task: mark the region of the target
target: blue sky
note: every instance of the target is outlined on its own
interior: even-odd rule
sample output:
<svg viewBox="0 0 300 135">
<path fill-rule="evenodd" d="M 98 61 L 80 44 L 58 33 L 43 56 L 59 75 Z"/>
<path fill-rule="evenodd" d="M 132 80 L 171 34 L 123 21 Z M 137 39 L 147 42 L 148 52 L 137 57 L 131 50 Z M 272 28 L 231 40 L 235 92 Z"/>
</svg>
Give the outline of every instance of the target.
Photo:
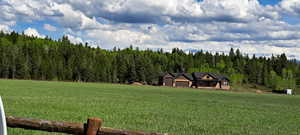
<svg viewBox="0 0 300 135">
<path fill-rule="evenodd" d="M 40 33 L 44 35 L 46 35 L 54 39 L 58 39 L 61 38 L 64 34 L 64 32 L 59 30 L 55 31 L 49 31 L 45 29 L 44 28 L 44 24 L 50 24 L 54 26 L 57 26 L 59 28 L 60 26 L 54 22 L 52 21 L 44 20 L 42 21 L 27 22 L 23 23 L 25 22 L 16 22 L 16 25 L 12 26 L 12 28 L 13 30 L 18 32 L 21 33 L 28 28 L 33 28 L 35 29 Z"/>
<path fill-rule="evenodd" d="M 264 5 L 274 5 L 278 4 L 281 0 L 259 0 L 260 3 Z"/>
<path fill-rule="evenodd" d="M 180 48 L 184 50 L 204 50 L 212 52 L 227 52 L 232 48 L 240 49 L 243 53 L 267 56 L 274 54 L 286 53 L 291 58 L 295 58 L 300 59 L 300 1 L 296 0 L 162 0 L 158 1 L 148 0 L 88 0 L 84 1 L 76 0 L 28 0 L 24 1 L 10 0 L 2 0 L 0 3 L 1 16 L 0 21 L 0 30 L 8 32 L 12 31 L 23 32 L 28 35 L 42 37 L 49 36 L 55 40 L 66 34 L 73 43 L 88 42 L 92 47 L 100 46 L 101 48 L 110 49 L 116 46 L 122 48 L 133 45 L 142 49 L 153 49 L 162 48 L 167 51 L 173 48 Z"/>
</svg>

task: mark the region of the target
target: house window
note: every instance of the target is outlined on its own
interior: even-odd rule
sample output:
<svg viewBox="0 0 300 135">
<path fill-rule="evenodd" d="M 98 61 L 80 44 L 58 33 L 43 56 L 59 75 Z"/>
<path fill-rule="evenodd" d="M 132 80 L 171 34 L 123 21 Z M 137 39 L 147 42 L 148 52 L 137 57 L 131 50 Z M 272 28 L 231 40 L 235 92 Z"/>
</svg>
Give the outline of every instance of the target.
<svg viewBox="0 0 300 135">
<path fill-rule="evenodd" d="M 223 84 L 224 85 L 226 86 L 229 85 L 227 81 L 224 81 Z"/>
</svg>

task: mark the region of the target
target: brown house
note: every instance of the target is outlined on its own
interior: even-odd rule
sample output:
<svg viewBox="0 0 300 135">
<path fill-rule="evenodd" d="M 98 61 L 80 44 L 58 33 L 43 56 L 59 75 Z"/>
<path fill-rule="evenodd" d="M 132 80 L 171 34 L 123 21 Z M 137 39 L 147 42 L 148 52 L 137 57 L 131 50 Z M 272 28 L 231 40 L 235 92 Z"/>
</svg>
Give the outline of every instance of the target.
<svg viewBox="0 0 300 135">
<path fill-rule="evenodd" d="M 165 73 L 161 75 L 159 81 L 160 85 L 164 86 L 175 87 L 184 87 L 203 88 L 224 89 L 230 89 L 229 82 L 230 82 L 228 78 L 224 76 L 215 73 L 203 72 L 195 72 L 191 74 L 183 73 Z"/>
<path fill-rule="evenodd" d="M 230 85 L 229 84 L 230 80 L 225 76 L 214 73 L 206 72 L 195 72 L 191 75 L 195 78 L 194 79 L 193 87 L 198 88 L 205 88 L 222 89 L 230 89 Z"/>
<path fill-rule="evenodd" d="M 175 87 L 191 87 L 193 83 L 193 77 L 191 75 L 183 73 L 164 73 L 160 78 L 159 83 L 160 81 L 160 85 L 164 86 Z"/>
</svg>

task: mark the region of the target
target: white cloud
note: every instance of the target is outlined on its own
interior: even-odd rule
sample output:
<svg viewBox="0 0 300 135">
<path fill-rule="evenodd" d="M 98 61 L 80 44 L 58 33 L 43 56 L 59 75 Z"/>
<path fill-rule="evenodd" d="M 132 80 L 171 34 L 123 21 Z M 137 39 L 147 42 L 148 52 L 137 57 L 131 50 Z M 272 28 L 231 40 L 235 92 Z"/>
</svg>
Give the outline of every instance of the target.
<svg viewBox="0 0 300 135">
<path fill-rule="evenodd" d="M 44 24 L 43 27 L 45 30 L 52 31 L 52 32 L 57 30 L 56 27 L 49 24 Z"/>
<path fill-rule="evenodd" d="M 68 0 L 59 2 L 66 3 L 70 4 L 77 10 L 84 12 L 87 16 L 94 17 L 92 16 L 100 17 L 119 22 L 126 22 L 133 23 L 131 22 L 158 23 L 162 23 L 160 22 L 169 23 L 174 21 L 177 22 L 190 22 L 213 21 L 235 22 L 246 21 L 252 21 L 258 19 L 262 17 L 269 18 L 278 18 L 279 16 L 270 6 L 268 7 L 261 6 L 257 0 L 239 0 L 238 2 L 235 0 L 203 0 L 202 2 L 198 2 L 195 0 L 129 0 L 103 0 L 99 1 L 95 0 L 88 1 L 72 0 Z"/>
<path fill-rule="evenodd" d="M 30 27 L 28 28 L 25 30 L 24 29 L 24 34 L 28 36 L 39 37 L 39 38 L 43 38 L 46 36 L 39 34 L 39 32 L 35 29 Z"/>
<path fill-rule="evenodd" d="M 10 26 L 0 24 L 0 31 L 2 31 L 6 33 L 11 31 L 12 30 L 8 27 Z"/>
<path fill-rule="evenodd" d="M 81 38 L 77 37 L 67 34 L 66 36 L 67 36 L 71 43 L 77 44 L 82 43 L 83 43 L 83 40 Z"/>
<path fill-rule="evenodd" d="M 58 16 L 54 16 L 53 19 L 65 27 L 77 30 L 95 29 L 103 27 L 105 27 L 105 26 L 101 24 L 94 18 L 90 18 L 88 17 L 83 13 L 81 11 L 75 10 L 68 4 L 58 4 L 54 3 L 52 9 L 52 10 L 56 11 L 60 14 L 62 15 Z"/>
<path fill-rule="evenodd" d="M 117 46 L 122 48 L 131 45 L 139 46 L 141 48 L 161 48 L 170 49 L 174 47 L 185 49 L 202 49 L 210 51 L 221 51 L 228 50 L 232 47 L 239 48 L 243 51 L 250 54 L 254 53 L 268 55 L 274 53 L 278 54 L 283 52 L 294 55 L 300 59 L 299 49 L 300 29 L 300 25 L 293 25 L 281 20 L 281 15 L 288 15 L 300 16 L 300 1 L 296 0 L 283 0 L 278 6 L 263 6 L 256 0 L 202 0 L 200 3 L 195 0 L 89 0 L 85 1 L 79 0 L 27 0 L 23 1 L 13 0 L 4 0 L 0 2 L 0 29 L 7 29 L 11 26 L 16 25 L 16 22 L 25 23 L 37 21 L 54 21 L 57 27 L 66 34 L 73 43 L 81 43 L 84 41 L 95 42 L 107 49 Z M 25 30 L 28 35 L 43 37 L 37 30 L 32 27 Z M 59 29 L 49 24 L 45 24 L 43 28 L 51 32 Z"/>
<path fill-rule="evenodd" d="M 86 31 L 86 37 L 90 39 L 99 40 L 101 43 L 102 47 L 107 48 L 111 48 L 115 46 L 123 45 L 123 47 L 135 44 L 139 44 L 139 45 L 143 44 L 146 40 L 151 40 L 151 37 L 148 35 L 141 32 L 139 32 L 128 30 L 118 30 L 114 31 L 104 30 L 99 29 L 97 30 L 90 30 Z"/>
<path fill-rule="evenodd" d="M 21 21 L 30 22 L 38 20 L 53 20 L 57 22 L 64 27 L 69 28 L 81 30 L 86 29 L 92 29 L 96 28 L 101 27 L 101 24 L 95 20 L 96 19 L 91 17 L 91 18 L 86 16 L 85 14 L 78 10 L 74 10 L 72 6 L 66 3 L 67 4 L 59 4 L 55 1 L 60 1 L 58 0 L 54 1 L 48 0 L 28 0 L 24 1 L 12 0 L 5 0 L 1 2 L 0 3 L 0 10 L 1 8 L 0 16 L 1 14 L 0 22 L 1 24 L 1 20 L 3 20 L 8 21 L 6 20 Z"/>
<path fill-rule="evenodd" d="M 299 16 L 300 16 L 300 1 L 298 0 L 282 0 L 279 6 L 280 6 L 280 9 L 279 10 L 288 14 Z"/>
</svg>

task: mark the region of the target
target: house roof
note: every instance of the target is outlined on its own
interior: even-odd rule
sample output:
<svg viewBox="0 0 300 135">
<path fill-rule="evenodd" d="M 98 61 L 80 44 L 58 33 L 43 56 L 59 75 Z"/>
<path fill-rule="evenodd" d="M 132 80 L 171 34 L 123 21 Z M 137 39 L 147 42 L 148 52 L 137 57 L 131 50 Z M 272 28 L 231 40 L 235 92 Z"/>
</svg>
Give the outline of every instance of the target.
<svg viewBox="0 0 300 135">
<path fill-rule="evenodd" d="M 205 76 L 205 75 L 209 75 L 218 80 L 229 80 L 228 77 L 215 73 L 209 72 L 194 72 L 193 75 L 193 77 L 197 78 L 201 78 Z"/>
<path fill-rule="evenodd" d="M 229 81 L 228 77 L 215 73 L 209 72 L 195 72 L 191 74 L 187 73 L 176 73 L 164 72 L 166 73 L 161 73 L 161 77 L 165 76 L 165 75 L 169 74 L 174 78 L 176 78 L 180 76 L 183 76 L 192 81 L 195 80 L 197 80 L 197 78 L 201 78 L 205 76 L 205 75 L 209 75 L 216 79 L 217 80 L 227 80 Z"/>
<path fill-rule="evenodd" d="M 193 76 L 191 74 L 185 73 L 173 73 L 167 72 L 162 74 L 161 75 L 161 76 L 165 76 L 165 75 L 169 74 L 173 77 L 176 78 L 180 76 L 183 76 L 192 81 L 193 80 L 194 80 Z"/>
<path fill-rule="evenodd" d="M 191 81 L 195 80 L 194 79 L 192 75 L 187 73 L 177 73 L 177 76 L 174 78 L 180 77 L 178 76 L 183 76 L 190 80 Z"/>
<path fill-rule="evenodd" d="M 164 72 L 159 74 L 161 75 L 159 76 L 163 77 L 169 74 L 173 77 L 176 77 L 177 76 L 176 73 Z"/>
</svg>

